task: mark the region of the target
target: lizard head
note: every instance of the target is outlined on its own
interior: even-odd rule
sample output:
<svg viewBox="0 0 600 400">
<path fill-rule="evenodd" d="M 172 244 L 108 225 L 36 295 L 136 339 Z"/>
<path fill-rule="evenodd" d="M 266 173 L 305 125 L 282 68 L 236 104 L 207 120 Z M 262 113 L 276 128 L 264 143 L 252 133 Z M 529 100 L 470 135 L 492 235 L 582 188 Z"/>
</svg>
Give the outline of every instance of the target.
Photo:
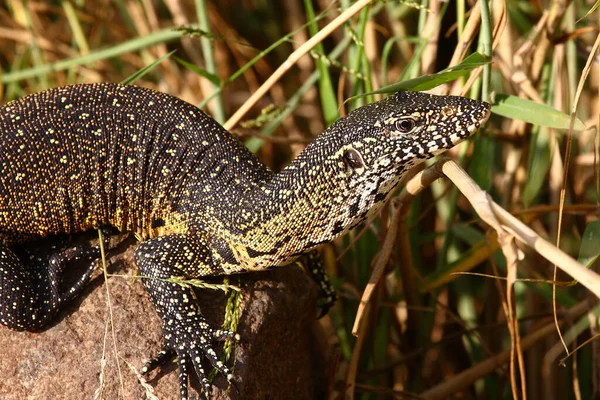
<svg viewBox="0 0 600 400">
<path fill-rule="evenodd" d="M 314 183 L 314 192 L 333 203 L 329 207 L 329 222 L 322 232 L 322 237 L 330 239 L 345 232 L 376 212 L 392 192 L 408 169 L 456 145 L 478 130 L 490 116 L 490 104 L 458 96 L 439 96 L 416 92 L 399 92 L 383 100 L 358 108 L 333 124 L 308 147 L 298 161 L 310 158 L 306 164 L 320 165 L 318 170 L 313 167 L 313 176 L 306 176 L 306 190 Z"/>
<path fill-rule="evenodd" d="M 385 171 L 394 171 L 400 174 L 408 168 L 443 152 L 459 143 L 478 130 L 490 115 L 490 107 L 488 103 L 457 96 L 439 96 L 416 92 L 399 92 L 383 100 L 357 109 L 330 127 L 332 131 L 344 132 L 342 139 L 342 145 L 333 158 L 338 158 L 338 163 L 344 163 L 350 175 L 374 174 L 378 175 Z"/>
</svg>

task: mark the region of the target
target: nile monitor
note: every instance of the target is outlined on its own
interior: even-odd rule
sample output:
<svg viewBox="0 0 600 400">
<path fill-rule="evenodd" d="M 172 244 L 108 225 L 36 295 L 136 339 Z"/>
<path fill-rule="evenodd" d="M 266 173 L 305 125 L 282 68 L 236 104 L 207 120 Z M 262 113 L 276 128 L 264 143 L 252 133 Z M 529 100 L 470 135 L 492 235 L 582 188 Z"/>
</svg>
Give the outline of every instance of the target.
<svg viewBox="0 0 600 400">
<path fill-rule="evenodd" d="M 231 371 L 217 357 L 211 342 L 236 337 L 234 333 L 213 328 L 203 319 L 191 289 L 164 279 L 176 276 L 192 278 L 254 271 L 287 264 L 363 222 L 379 210 L 409 168 L 457 144 L 477 130 L 489 116 L 489 104 L 465 98 L 402 92 L 358 109 L 331 125 L 280 173 L 274 174 L 230 133 L 197 108 L 172 96 L 139 87 L 113 84 L 82 84 L 44 91 L 7 104 L 0 110 L 0 323 L 17 330 L 34 330 L 43 326 L 56 313 L 59 306 L 79 292 L 91 275 L 89 270 L 69 289 L 61 285 L 66 256 L 20 259 L 11 248 L 44 237 L 111 226 L 123 232 L 133 232 L 142 242 L 135 251 L 135 262 L 163 324 L 164 348 L 142 369 L 145 373 L 178 356 L 181 398 L 188 398 L 188 367 L 193 366 L 207 394 L 211 389 L 201 357 L 205 357 L 231 381 Z M 314 267 L 318 277 L 322 272 L 317 261 Z"/>
</svg>

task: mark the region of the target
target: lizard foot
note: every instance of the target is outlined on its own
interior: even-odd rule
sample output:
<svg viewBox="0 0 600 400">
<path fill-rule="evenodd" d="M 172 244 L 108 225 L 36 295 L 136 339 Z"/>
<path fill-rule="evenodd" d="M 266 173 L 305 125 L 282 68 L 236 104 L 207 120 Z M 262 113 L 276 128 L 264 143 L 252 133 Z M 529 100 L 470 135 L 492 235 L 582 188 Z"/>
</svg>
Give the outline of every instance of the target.
<svg viewBox="0 0 600 400">
<path fill-rule="evenodd" d="M 163 333 L 165 340 L 162 350 L 154 357 L 145 363 L 142 369 L 142 375 L 147 375 L 153 370 L 177 356 L 179 369 L 179 383 L 181 400 L 188 399 L 188 379 L 189 375 L 188 368 L 192 365 L 203 387 L 203 397 L 211 393 L 212 385 L 208 379 L 208 371 L 204 368 L 202 360 L 205 356 L 215 368 L 236 388 L 231 370 L 219 359 L 211 344 L 214 341 L 239 340 L 239 335 L 232 332 L 211 328 L 201 315 L 197 314 L 164 322 Z"/>
</svg>

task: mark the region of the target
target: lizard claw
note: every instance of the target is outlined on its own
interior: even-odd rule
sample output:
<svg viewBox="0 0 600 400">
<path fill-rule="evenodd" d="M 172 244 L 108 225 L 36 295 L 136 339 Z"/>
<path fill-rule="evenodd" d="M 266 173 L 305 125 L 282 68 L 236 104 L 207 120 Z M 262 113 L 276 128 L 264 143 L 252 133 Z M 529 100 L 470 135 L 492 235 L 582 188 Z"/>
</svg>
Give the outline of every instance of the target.
<svg viewBox="0 0 600 400">
<path fill-rule="evenodd" d="M 159 366 L 162 365 L 171 360 L 176 356 L 175 350 L 168 348 L 165 344 L 161 351 L 155 356 L 151 359 L 145 362 L 142 368 L 141 373 L 142 375 L 146 376 L 155 369 Z"/>
<path fill-rule="evenodd" d="M 145 363 L 142 369 L 142 375 L 146 375 L 159 366 L 171 360 L 176 356 L 178 357 L 180 394 L 182 400 L 188 399 L 188 390 L 189 366 L 192 365 L 201 383 L 203 396 L 209 395 L 212 390 L 212 385 L 208 379 L 208 373 L 205 369 L 203 362 L 203 357 L 207 358 L 215 369 L 225 376 L 228 381 L 239 391 L 233 380 L 233 375 L 230 369 L 219 359 L 211 344 L 212 341 L 239 340 L 239 335 L 233 332 L 210 328 L 201 315 L 197 314 L 164 323 L 163 331 L 165 342 L 161 351 L 154 357 Z"/>
</svg>

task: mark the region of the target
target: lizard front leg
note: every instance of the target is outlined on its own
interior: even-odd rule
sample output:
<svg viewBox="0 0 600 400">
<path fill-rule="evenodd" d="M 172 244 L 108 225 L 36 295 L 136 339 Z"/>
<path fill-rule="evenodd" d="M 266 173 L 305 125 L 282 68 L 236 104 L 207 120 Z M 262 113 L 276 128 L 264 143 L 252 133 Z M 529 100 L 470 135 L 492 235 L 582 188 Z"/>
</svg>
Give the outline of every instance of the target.
<svg viewBox="0 0 600 400">
<path fill-rule="evenodd" d="M 164 347 L 156 357 L 146 363 L 142 370 L 143 375 L 177 355 L 179 363 L 179 373 L 180 395 L 182 399 L 188 399 L 188 366 L 193 366 L 203 386 L 205 395 L 211 392 L 211 386 L 202 362 L 203 355 L 230 381 L 233 377 L 228 367 L 219 360 L 212 346 L 212 342 L 239 338 L 237 334 L 211 327 L 202 315 L 192 288 L 168 281 L 169 278 L 177 277 L 194 278 L 210 275 L 218 275 L 223 272 L 213 259 L 209 245 L 204 239 L 196 235 L 184 234 L 173 234 L 148 240 L 140 244 L 135 252 L 135 263 L 143 277 L 143 281 L 163 322 Z"/>
</svg>

